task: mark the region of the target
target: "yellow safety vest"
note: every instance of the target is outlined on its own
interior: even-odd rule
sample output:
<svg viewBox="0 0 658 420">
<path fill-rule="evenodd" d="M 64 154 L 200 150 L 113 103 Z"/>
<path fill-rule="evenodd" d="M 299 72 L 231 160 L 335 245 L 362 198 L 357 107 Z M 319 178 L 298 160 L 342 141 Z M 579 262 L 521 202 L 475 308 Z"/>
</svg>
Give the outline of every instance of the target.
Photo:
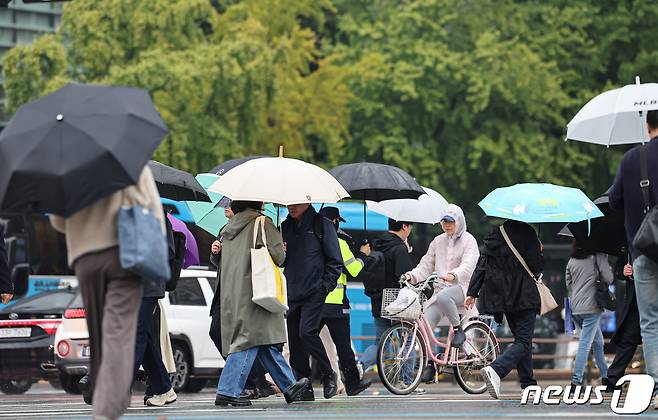
<svg viewBox="0 0 658 420">
<path fill-rule="evenodd" d="M 339 245 L 344 264 L 345 267 L 352 277 L 356 277 L 360 273 L 364 266 L 364 264 L 362 260 L 355 257 L 349 247 L 348 243 L 343 239 L 339 237 Z M 344 271 L 343 271 L 337 281 L 337 286 L 332 292 L 328 294 L 325 303 L 328 304 L 338 304 L 342 305 L 344 300 L 345 288 L 347 284 L 347 277 Z"/>
</svg>

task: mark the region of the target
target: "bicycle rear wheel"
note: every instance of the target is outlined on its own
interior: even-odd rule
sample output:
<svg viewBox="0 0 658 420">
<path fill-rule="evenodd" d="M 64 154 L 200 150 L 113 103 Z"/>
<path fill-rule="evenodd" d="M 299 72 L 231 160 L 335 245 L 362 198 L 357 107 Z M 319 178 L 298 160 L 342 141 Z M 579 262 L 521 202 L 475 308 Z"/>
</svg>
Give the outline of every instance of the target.
<svg viewBox="0 0 658 420">
<path fill-rule="evenodd" d="M 466 340 L 458 352 L 458 360 L 462 360 L 471 358 L 476 360 L 466 364 L 458 364 L 453 367 L 456 380 L 462 389 L 469 394 L 483 394 L 486 390 L 486 383 L 482 378 L 479 371 L 495 360 L 499 353 L 498 343 L 494 333 L 490 329 L 487 325 L 481 322 L 473 322 L 466 326 L 464 330 L 466 336 Z"/>
<path fill-rule="evenodd" d="M 391 393 L 399 395 L 407 395 L 414 391 L 419 384 L 423 368 L 426 364 L 427 354 L 423 339 L 419 332 L 415 332 L 413 324 L 402 322 L 389 328 L 381 337 L 377 354 L 377 364 L 379 376 L 383 384 Z"/>
</svg>

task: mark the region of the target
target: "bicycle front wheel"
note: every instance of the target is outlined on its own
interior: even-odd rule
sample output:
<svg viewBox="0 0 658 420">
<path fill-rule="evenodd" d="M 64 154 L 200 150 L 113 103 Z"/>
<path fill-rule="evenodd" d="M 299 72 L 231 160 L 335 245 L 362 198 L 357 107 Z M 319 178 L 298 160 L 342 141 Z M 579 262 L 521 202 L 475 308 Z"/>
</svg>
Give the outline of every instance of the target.
<svg viewBox="0 0 658 420">
<path fill-rule="evenodd" d="M 483 394 L 486 390 L 486 383 L 480 375 L 480 370 L 493 362 L 497 357 L 499 353 L 499 349 L 497 340 L 494 334 L 487 325 L 481 322 L 474 322 L 466 326 L 464 330 L 466 338 L 458 353 L 458 360 L 472 360 L 468 363 L 459 363 L 454 366 L 454 372 L 457 382 L 464 391 L 470 394 Z"/>
<path fill-rule="evenodd" d="M 377 364 L 379 377 L 384 385 L 391 393 L 399 395 L 407 395 L 414 391 L 420 382 L 423 367 L 427 364 L 427 353 L 424 342 L 420 333 L 414 330 L 413 324 L 403 322 L 392 326 L 381 336 L 377 356 Z"/>
</svg>

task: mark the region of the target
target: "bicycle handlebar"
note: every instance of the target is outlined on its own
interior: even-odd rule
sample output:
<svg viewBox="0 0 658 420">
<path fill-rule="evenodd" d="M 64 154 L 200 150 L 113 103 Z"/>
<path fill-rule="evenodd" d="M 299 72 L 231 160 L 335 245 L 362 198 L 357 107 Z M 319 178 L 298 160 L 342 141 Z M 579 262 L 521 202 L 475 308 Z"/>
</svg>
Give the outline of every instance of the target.
<svg viewBox="0 0 658 420">
<path fill-rule="evenodd" d="M 423 291 L 429 284 L 433 284 L 432 285 L 438 281 L 439 277 L 438 273 L 434 273 L 429 276 L 421 283 L 415 284 L 411 284 L 406 278 L 406 274 L 403 274 L 400 278 L 399 282 L 402 287 L 408 287 L 418 291 Z"/>
</svg>

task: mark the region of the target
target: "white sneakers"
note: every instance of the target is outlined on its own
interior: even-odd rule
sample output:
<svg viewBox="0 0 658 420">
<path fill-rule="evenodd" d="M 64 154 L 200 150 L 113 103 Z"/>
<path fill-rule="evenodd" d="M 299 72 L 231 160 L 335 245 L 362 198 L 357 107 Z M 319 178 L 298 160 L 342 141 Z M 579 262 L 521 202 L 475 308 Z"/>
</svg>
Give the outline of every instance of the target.
<svg viewBox="0 0 658 420">
<path fill-rule="evenodd" d="M 500 398 L 500 385 L 501 381 L 499 376 L 492 367 L 488 366 L 480 370 L 480 373 L 486 383 L 488 392 L 493 398 L 498 399 Z"/>
<path fill-rule="evenodd" d="M 159 395 L 155 395 L 151 397 L 146 400 L 145 405 L 150 406 L 158 406 L 158 407 L 170 404 L 176 401 L 177 397 L 176 393 L 174 391 L 172 387 L 168 392 Z"/>
</svg>

